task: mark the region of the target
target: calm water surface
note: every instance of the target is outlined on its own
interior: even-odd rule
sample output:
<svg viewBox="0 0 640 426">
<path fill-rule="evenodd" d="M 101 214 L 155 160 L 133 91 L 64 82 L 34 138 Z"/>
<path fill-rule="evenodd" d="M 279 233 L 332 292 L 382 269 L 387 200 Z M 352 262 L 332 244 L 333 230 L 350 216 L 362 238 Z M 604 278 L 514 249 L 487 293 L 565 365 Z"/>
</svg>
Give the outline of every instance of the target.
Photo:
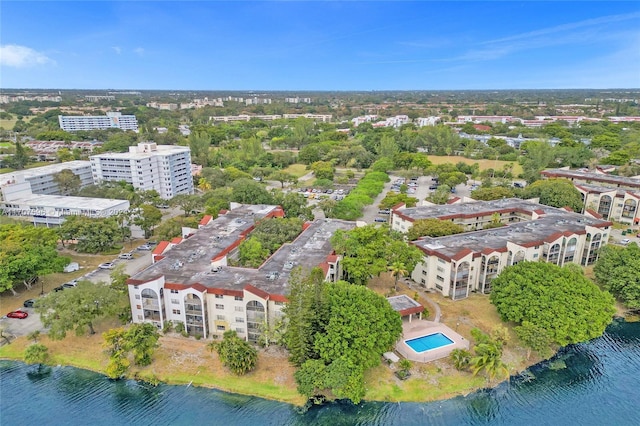
<svg viewBox="0 0 640 426">
<path fill-rule="evenodd" d="M 468 396 L 432 403 L 364 403 L 357 406 L 346 403 L 337 403 L 313 409 L 303 414 L 286 404 L 194 387 L 162 385 L 155 387 L 133 381 L 111 381 L 98 374 L 69 367 L 55 367 L 43 374 L 36 373 L 35 367 L 16 362 L 0 361 L 0 424 L 53 425 L 225 425 L 478 425 L 640 425 L 640 323 L 614 322 L 602 337 L 591 342 L 566 348 L 551 361 L 532 367 L 527 375 L 515 377 L 494 389 L 476 392 Z"/>
</svg>

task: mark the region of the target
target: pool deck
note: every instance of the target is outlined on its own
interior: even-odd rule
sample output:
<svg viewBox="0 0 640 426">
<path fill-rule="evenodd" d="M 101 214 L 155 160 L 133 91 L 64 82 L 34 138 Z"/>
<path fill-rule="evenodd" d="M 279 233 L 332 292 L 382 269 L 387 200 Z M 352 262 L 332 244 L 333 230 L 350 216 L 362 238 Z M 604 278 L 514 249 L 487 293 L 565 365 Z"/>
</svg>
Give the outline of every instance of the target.
<svg viewBox="0 0 640 426">
<path fill-rule="evenodd" d="M 415 320 L 411 322 L 403 321 L 403 334 L 401 340 L 397 341 L 396 348 L 397 352 L 410 361 L 425 363 L 449 356 L 452 350 L 457 349 L 469 349 L 469 341 L 445 325 L 441 323 L 423 320 Z M 421 353 L 417 353 L 406 344 L 405 341 L 435 333 L 442 333 L 455 343 L 443 347 L 430 350 Z"/>
</svg>

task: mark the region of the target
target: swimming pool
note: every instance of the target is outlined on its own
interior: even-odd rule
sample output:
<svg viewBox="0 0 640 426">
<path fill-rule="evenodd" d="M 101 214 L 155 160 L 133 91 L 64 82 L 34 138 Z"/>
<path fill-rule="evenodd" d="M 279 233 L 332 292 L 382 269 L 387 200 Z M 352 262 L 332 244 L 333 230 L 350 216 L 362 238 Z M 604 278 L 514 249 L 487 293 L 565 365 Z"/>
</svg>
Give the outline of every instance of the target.
<svg viewBox="0 0 640 426">
<path fill-rule="evenodd" d="M 423 336 L 405 341 L 406 344 L 417 353 L 420 353 L 446 346 L 450 345 L 454 343 L 452 340 L 442 333 L 435 333 L 429 335 Z"/>
</svg>

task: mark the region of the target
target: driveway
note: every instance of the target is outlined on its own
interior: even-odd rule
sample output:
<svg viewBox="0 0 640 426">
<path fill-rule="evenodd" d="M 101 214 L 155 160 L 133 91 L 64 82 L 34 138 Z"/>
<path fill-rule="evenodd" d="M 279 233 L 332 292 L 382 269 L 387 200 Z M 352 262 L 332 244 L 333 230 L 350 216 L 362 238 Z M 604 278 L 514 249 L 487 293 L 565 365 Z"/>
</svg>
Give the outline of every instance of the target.
<svg viewBox="0 0 640 426">
<path fill-rule="evenodd" d="M 112 262 L 117 267 L 123 264 L 125 273 L 131 276 L 151 265 L 151 251 L 143 251 L 133 250 L 134 259 L 129 260 L 119 259 L 116 257 Z M 111 280 L 110 275 L 113 269 L 97 269 L 86 274 L 83 278 L 84 278 L 94 283 L 102 282 L 110 284 Z"/>
<path fill-rule="evenodd" d="M 40 330 L 43 328 L 39 314 L 36 314 L 34 308 L 21 308 L 20 310 L 29 313 L 28 317 L 24 319 L 8 318 L 6 316 L 7 311 L 2 313 L 4 316 L 0 320 L 0 327 L 5 335 L 12 335 L 17 337 L 26 335 L 36 330 Z"/>
<path fill-rule="evenodd" d="M 389 191 L 394 181 L 399 178 L 396 176 L 389 176 L 390 180 L 389 182 L 385 183 L 384 187 L 381 193 L 376 197 L 371 205 L 365 206 L 363 214 L 359 220 L 368 223 L 366 224 L 377 223 L 373 220 L 377 217 L 383 217 L 388 220 L 389 215 L 378 215 L 379 205 Z"/>
</svg>

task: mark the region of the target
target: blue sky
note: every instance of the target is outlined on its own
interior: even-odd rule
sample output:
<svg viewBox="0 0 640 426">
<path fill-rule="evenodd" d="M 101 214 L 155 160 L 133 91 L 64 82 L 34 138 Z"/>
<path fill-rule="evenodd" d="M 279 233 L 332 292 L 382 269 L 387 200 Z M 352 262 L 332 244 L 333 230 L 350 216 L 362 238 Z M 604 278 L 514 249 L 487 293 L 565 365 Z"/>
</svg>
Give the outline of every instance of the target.
<svg viewBox="0 0 640 426">
<path fill-rule="evenodd" d="M 640 88 L 640 2 L 611 1 L 493 2 L 436 1 L 312 2 L 303 1 L 259 2 L 240 1 L 232 2 L 206 1 L 183 2 L 3 1 L 0 6 L 0 88 L 235 90 L 399 90 L 597 88 Z"/>
</svg>

